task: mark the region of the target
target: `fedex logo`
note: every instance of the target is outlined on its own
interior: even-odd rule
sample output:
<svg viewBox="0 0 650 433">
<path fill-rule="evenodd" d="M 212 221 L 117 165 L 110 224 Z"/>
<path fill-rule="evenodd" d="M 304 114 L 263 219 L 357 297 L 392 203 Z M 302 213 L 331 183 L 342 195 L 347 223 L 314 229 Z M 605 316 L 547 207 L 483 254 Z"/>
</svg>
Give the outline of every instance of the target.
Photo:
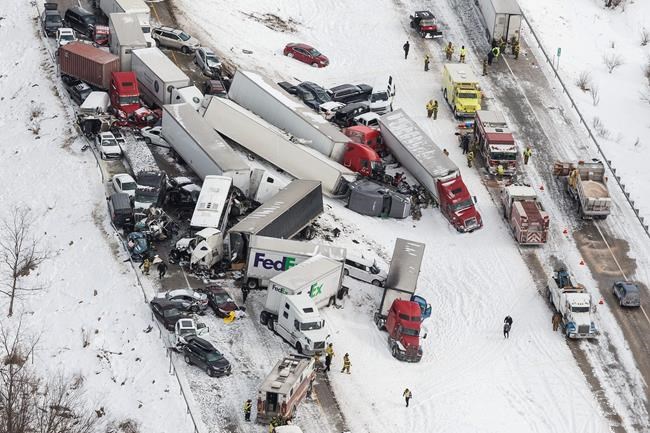
<svg viewBox="0 0 650 433">
<path fill-rule="evenodd" d="M 284 271 L 289 269 L 297 264 L 295 257 L 287 257 L 285 256 L 280 260 L 275 261 L 271 259 L 265 258 L 265 253 L 256 253 L 254 258 L 253 267 L 261 267 L 268 270 L 273 269 L 277 271 Z"/>
</svg>

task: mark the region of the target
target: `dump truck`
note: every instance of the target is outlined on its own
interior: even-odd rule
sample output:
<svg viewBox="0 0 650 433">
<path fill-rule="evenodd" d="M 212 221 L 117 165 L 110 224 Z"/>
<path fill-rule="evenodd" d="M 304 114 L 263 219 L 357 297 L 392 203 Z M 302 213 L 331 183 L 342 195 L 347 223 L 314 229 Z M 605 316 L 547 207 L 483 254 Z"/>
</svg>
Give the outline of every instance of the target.
<svg viewBox="0 0 650 433">
<path fill-rule="evenodd" d="M 108 90 L 110 85 L 112 72 L 120 72 L 120 58 L 110 53 L 103 50 L 81 42 L 72 42 L 59 48 L 58 55 L 61 76 L 66 76 L 78 79 L 86 82 L 102 90 Z"/>
<path fill-rule="evenodd" d="M 397 359 L 409 362 L 420 362 L 423 352 L 420 343 L 420 335 L 422 318 L 428 313 L 423 310 L 415 295 L 421 264 L 424 254 L 425 244 L 413 241 L 397 238 L 395 245 L 387 279 L 384 285 L 382 297 L 377 311 L 374 316 L 374 321 L 378 328 L 388 330 L 388 345 L 392 355 Z M 418 297 L 426 305 L 424 298 Z M 425 333 L 421 338 L 427 338 Z M 430 315 L 430 305 L 428 315 Z"/>
<path fill-rule="evenodd" d="M 504 215 L 510 226 L 517 242 L 521 245 L 541 245 L 546 243 L 549 226 L 549 216 L 544 210 L 542 205 L 538 200 L 534 188 L 527 185 L 514 184 L 501 188 L 501 198 L 504 211 Z"/>
<path fill-rule="evenodd" d="M 579 161 L 577 163 L 555 162 L 553 172 L 556 176 L 564 178 L 566 183 L 566 189 L 569 194 L 579 205 L 579 213 L 582 219 L 604 219 L 611 213 L 611 200 L 607 184 L 607 177 L 605 174 L 605 165 L 600 161 L 595 159 L 591 162 Z"/>
<path fill-rule="evenodd" d="M 502 113 L 497 111 L 477 110 L 473 131 L 473 137 L 485 161 L 488 172 L 493 175 L 497 174 L 497 166 L 502 165 L 505 176 L 512 176 L 516 175 L 517 167 L 517 147 L 513 136 Z"/>
<path fill-rule="evenodd" d="M 489 42 L 499 41 L 502 38 L 507 41 L 519 41 L 522 18 L 522 14 L 516 0 L 475 0 L 478 6 L 486 26 L 486 37 Z"/>
<path fill-rule="evenodd" d="M 482 227 L 483 223 L 480 213 L 476 209 L 472 198 L 464 183 L 459 169 L 451 160 L 433 141 L 401 108 L 381 117 L 379 121 L 382 135 L 385 144 L 395 157 L 415 178 L 429 193 L 438 204 L 442 213 L 459 232 L 471 232 Z"/>
<path fill-rule="evenodd" d="M 451 108 L 456 118 L 467 117 L 474 117 L 476 112 L 481 109 L 482 96 L 479 84 L 478 77 L 472 72 L 471 68 L 468 64 L 460 63 L 446 64 L 443 67 L 443 89 L 443 96 Z"/>
<path fill-rule="evenodd" d="M 550 302 L 555 312 L 561 313 L 562 318 L 560 323 L 563 331 L 568 338 L 576 339 L 583 338 L 595 338 L 599 333 L 596 327 L 592 313 L 595 309 L 592 297 L 583 285 L 573 283 L 569 274 L 565 269 L 555 270 L 552 277 L 548 281 L 547 290 Z"/>
</svg>

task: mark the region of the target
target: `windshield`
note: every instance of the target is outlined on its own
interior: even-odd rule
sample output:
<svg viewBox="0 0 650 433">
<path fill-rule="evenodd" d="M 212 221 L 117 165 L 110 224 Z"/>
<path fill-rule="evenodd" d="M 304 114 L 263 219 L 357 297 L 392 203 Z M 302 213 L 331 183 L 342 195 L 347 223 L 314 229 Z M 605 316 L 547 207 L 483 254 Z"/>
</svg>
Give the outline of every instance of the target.
<svg viewBox="0 0 650 433">
<path fill-rule="evenodd" d="M 135 200 L 136 202 L 143 203 L 154 203 L 157 199 L 157 193 L 154 191 L 148 191 L 144 190 L 136 189 Z"/>
<path fill-rule="evenodd" d="M 322 91 L 316 91 L 317 98 L 321 101 L 326 102 L 327 102 L 331 101 L 331 97 L 326 92 Z"/>
<path fill-rule="evenodd" d="M 62 20 L 60 16 L 58 15 L 46 15 L 46 22 L 55 24 L 59 24 L 62 23 Z"/>
<path fill-rule="evenodd" d="M 322 328 L 322 322 L 320 321 L 318 322 L 311 322 L 301 323 L 300 325 L 300 329 L 304 331 L 313 330 L 317 330 Z"/>
<path fill-rule="evenodd" d="M 571 311 L 575 313 L 588 313 L 589 311 L 589 306 L 582 306 L 580 307 L 572 307 Z"/>
<path fill-rule="evenodd" d="M 469 208 L 473 206 L 472 200 L 471 199 L 467 199 L 467 200 L 462 201 L 452 205 L 452 211 L 454 212 L 458 212 Z"/>
<path fill-rule="evenodd" d="M 402 328 L 402 334 L 410 336 L 418 336 L 419 334 L 419 330 L 417 329 L 406 328 Z"/>
<path fill-rule="evenodd" d="M 490 158 L 496 160 L 500 160 L 515 161 L 517 156 L 516 152 L 491 152 L 490 154 Z"/>
<path fill-rule="evenodd" d="M 179 310 L 175 308 L 170 308 L 172 309 L 168 309 L 164 310 L 163 315 L 166 317 L 172 317 L 180 315 L 180 311 Z"/>
<path fill-rule="evenodd" d="M 183 32 L 182 32 L 178 35 L 182 41 L 187 41 L 192 37 Z"/>
<path fill-rule="evenodd" d="M 103 139 L 102 142 L 102 146 L 106 146 L 108 147 L 113 146 L 117 146 L 117 142 L 115 139 L 111 138 L 107 139 Z"/>
<path fill-rule="evenodd" d="M 477 94 L 475 93 L 468 93 L 460 92 L 458 96 L 460 100 L 461 99 L 475 99 L 477 98 Z"/>
<path fill-rule="evenodd" d="M 66 41 L 73 41 L 75 39 L 73 34 L 61 34 L 60 39 Z"/>
<path fill-rule="evenodd" d="M 309 51 L 310 55 L 314 57 L 320 56 L 322 54 L 319 51 L 313 48 L 310 50 Z"/>
<path fill-rule="evenodd" d="M 388 100 L 388 93 L 386 92 L 381 92 L 377 93 L 373 93 L 371 96 L 371 102 L 385 101 Z"/>
<path fill-rule="evenodd" d="M 138 95 L 135 95 L 131 96 L 121 96 L 119 97 L 119 101 L 120 105 L 140 104 L 139 103 L 139 97 Z"/>
<path fill-rule="evenodd" d="M 126 183 L 122 183 L 122 188 L 120 189 L 127 191 L 134 190 L 137 188 L 137 184 L 134 182 L 124 182 Z"/>
<path fill-rule="evenodd" d="M 431 19 L 422 19 L 420 22 L 420 26 L 425 27 L 433 26 L 435 25 L 435 21 Z"/>
<path fill-rule="evenodd" d="M 220 352 L 219 352 L 215 350 L 207 353 L 206 356 L 207 361 L 211 361 L 212 362 L 220 360 L 223 357 Z"/>
<path fill-rule="evenodd" d="M 206 58 L 206 59 L 208 66 L 217 66 L 219 65 L 219 61 L 218 58 L 213 55 L 209 54 L 208 54 Z"/>
<path fill-rule="evenodd" d="M 148 26 L 142 26 L 141 28 L 143 33 L 146 34 L 150 33 L 150 27 Z"/>
</svg>

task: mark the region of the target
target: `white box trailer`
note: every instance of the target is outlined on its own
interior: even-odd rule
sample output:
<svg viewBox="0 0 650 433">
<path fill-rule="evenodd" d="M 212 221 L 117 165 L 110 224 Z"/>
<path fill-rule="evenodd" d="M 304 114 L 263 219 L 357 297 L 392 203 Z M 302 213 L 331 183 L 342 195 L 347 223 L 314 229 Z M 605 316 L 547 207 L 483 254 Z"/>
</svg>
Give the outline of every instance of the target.
<svg viewBox="0 0 650 433">
<path fill-rule="evenodd" d="M 108 17 L 113 13 L 122 13 L 133 14 L 137 17 L 141 31 L 149 47 L 153 46 L 154 42 L 151 36 L 150 13 L 150 7 L 142 0 L 99 0 L 99 7 L 104 14 Z"/>
<path fill-rule="evenodd" d="M 262 236 L 251 236 L 248 245 L 247 260 L 244 269 L 245 276 L 243 284 L 250 289 L 267 287 L 270 279 L 316 255 L 321 255 L 343 263 L 346 258 L 346 249 L 329 245 L 306 242 Z"/>
<path fill-rule="evenodd" d="M 225 233 L 225 231 L 231 206 L 231 196 L 232 178 L 223 176 L 213 176 L 211 175 L 204 178 L 200 193 L 191 219 L 190 226 L 193 230 L 199 231 L 205 228 L 217 228 L 221 233 Z"/>
<path fill-rule="evenodd" d="M 139 49 L 132 51 L 131 68 L 136 74 L 142 99 L 149 105 L 154 105 L 161 107 L 166 104 L 170 104 L 174 103 L 172 96 L 174 89 L 184 88 L 192 85 L 190 78 L 163 53 L 156 47 Z"/>
<path fill-rule="evenodd" d="M 186 103 L 190 104 L 195 110 L 198 110 L 201 104 L 204 97 L 203 93 L 194 85 L 181 88 L 176 88 L 172 90 L 171 99 L 171 104 Z"/>
<path fill-rule="evenodd" d="M 110 52 L 120 57 L 120 71 L 131 71 L 131 58 L 133 50 L 147 48 L 148 44 L 141 30 L 137 15 L 124 13 L 113 13 L 109 15 L 110 43 Z"/>
<path fill-rule="evenodd" d="M 342 284 L 343 276 L 343 263 L 323 256 L 317 255 L 286 271 L 281 273 L 270 279 L 267 296 L 267 300 L 264 309 L 272 314 L 276 314 L 280 309 L 281 295 L 303 295 L 311 298 L 319 309 L 335 303 L 337 297 L 341 298 L 343 294 Z"/>
<path fill-rule="evenodd" d="M 322 183 L 323 193 L 329 196 L 341 196 L 347 192 L 348 184 L 355 181 L 356 177 L 354 172 L 313 149 L 292 140 L 290 136 L 253 113 L 230 100 L 213 96 L 207 96 L 204 100 L 199 111 L 210 125 L 217 131 L 263 159 L 298 179 L 317 180 Z"/>
<path fill-rule="evenodd" d="M 337 162 L 342 162 L 346 144 L 350 139 L 320 115 L 289 95 L 273 82 L 256 73 L 241 70 L 237 70 L 234 76 L 228 92 L 229 98 L 245 108 L 251 111 L 273 125 L 289 133 L 298 139 L 305 140 L 305 144 Z"/>
<path fill-rule="evenodd" d="M 521 11 L 516 0 L 476 0 L 484 20 L 486 27 L 486 35 L 489 41 L 498 40 L 503 37 L 508 43 L 513 38 L 519 42 L 522 19 Z"/>
<path fill-rule="evenodd" d="M 210 175 L 226 176 L 232 179 L 234 185 L 247 196 L 249 192 L 251 171 L 246 161 L 231 148 L 207 123 L 189 104 L 163 105 L 162 135 L 176 153 L 192 168 L 196 175 L 203 179 Z"/>
</svg>

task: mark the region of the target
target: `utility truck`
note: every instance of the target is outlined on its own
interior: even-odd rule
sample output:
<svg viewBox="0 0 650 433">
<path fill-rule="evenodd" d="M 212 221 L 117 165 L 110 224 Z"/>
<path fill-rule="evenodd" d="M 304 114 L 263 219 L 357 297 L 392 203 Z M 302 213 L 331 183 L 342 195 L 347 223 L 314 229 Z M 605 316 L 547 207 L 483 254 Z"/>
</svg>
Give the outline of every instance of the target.
<svg viewBox="0 0 650 433">
<path fill-rule="evenodd" d="M 442 213 L 459 232 L 471 232 L 482 227 L 483 223 L 480 214 L 475 207 L 471 196 L 461 177 L 460 170 L 451 160 L 433 141 L 401 108 L 381 117 L 379 121 L 382 136 L 385 144 L 395 157 L 418 181 L 429 193 L 438 204 Z"/>
<path fill-rule="evenodd" d="M 454 63 L 443 65 L 443 96 L 451 108 L 455 118 L 468 117 L 474 117 L 476 112 L 481 109 L 481 105 L 482 95 L 477 77 L 472 71 L 469 65 L 462 63 Z"/>
<path fill-rule="evenodd" d="M 430 316 L 431 308 L 422 297 L 416 297 L 415 293 L 425 247 L 423 243 L 397 238 L 386 282 L 378 309 L 374 316 L 375 322 L 379 329 L 385 329 L 388 333 L 388 345 L 392 355 L 399 360 L 410 362 L 420 362 L 423 352 L 420 343 L 421 323 L 424 316 Z M 427 338 L 425 333 L 421 338 Z M 422 301 L 424 309 L 420 307 Z"/>
<path fill-rule="evenodd" d="M 566 336 L 573 339 L 584 338 L 595 338 L 599 333 L 596 327 L 592 313 L 595 309 L 592 297 L 583 285 L 573 283 L 568 272 L 562 269 L 554 272 L 552 278 L 549 279 L 547 288 L 550 303 L 555 311 L 561 313 L 561 326 Z"/>
<path fill-rule="evenodd" d="M 538 200 L 534 189 L 528 185 L 512 184 L 501 189 L 501 198 L 504 211 L 504 215 L 512 230 L 516 241 L 521 245 L 541 245 L 546 243 L 547 239 L 549 224 L 549 216 L 544 210 L 542 205 Z"/>
<path fill-rule="evenodd" d="M 495 111 L 480 110 L 476 112 L 476 119 L 474 123 L 473 137 L 485 161 L 488 172 L 493 175 L 497 174 L 497 168 L 501 164 L 505 175 L 510 176 L 516 175 L 517 167 L 517 147 L 512 134 L 502 113 Z"/>
<path fill-rule="evenodd" d="M 593 218 L 604 219 L 608 216 L 611 210 L 611 199 L 608 190 L 604 164 L 600 161 L 595 159 L 591 162 L 578 161 L 577 163 L 555 162 L 553 172 L 557 177 L 566 177 L 566 189 L 570 196 L 578 203 L 580 216 L 584 219 L 591 219 Z"/>
</svg>

